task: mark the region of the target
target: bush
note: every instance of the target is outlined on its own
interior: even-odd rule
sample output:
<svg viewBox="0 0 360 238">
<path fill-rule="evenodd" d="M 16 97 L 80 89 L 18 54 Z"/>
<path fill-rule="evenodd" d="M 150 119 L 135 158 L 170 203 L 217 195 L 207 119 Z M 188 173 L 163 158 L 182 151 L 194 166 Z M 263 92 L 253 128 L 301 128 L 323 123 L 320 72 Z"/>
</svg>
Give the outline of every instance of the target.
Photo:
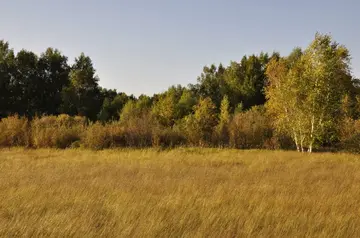
<svg viewBox="0 0 360 238">
<path fill-rule="evenodd" d="M 245 112 L 239 113 L 235 115 L 230 124 L 229 132 L 230 136 L 230 145 L 235 148 L 245 149 L 254 148 L 276 147 L 276 143 L 272 137 L 273 131 L 271 127 L 268 119 L 265 114 L 263 107 L 256 106 Z"/>
<path fill-rule="evenodd" d="M 107 127 L 98 122 L 97 122 L 93 124 L 89 125 L 83 134 L 82 139 L 82 145 L 86 148 L 92 149 L 95 150 L 99 150 L 103 149 L 108 148 L 111 146 L 111 136 L 109 131 Z"/>
<path fill-rule="evenodd" d="M 197 123 L 193 114 L 190 114 L 178 122 L 176 125 L 181 131 L 184 136 L 185 134 L 185 136 L 187 143 L 188 144 L 192 146 L 198 146 L 202 138 L 200 133 L 199 128 L 197 125 Z"/>
<path fill-rule="evenodd" d="M 178 146 L 183 145 L 186 143 L 186 139 L 184 135 L 178 130 L 171 128 L 157 128 L 153 130 L 152 141 L 152 145 L 156 147 L 168 148 L 172 148 Z"/>
<path fill-rule="evenodd" d="M 79 117 L 71 117 L 67 115 L 60 115 L 58 116 L 45 116 L 40 118 L 36 118 L 32 121 L 31 125 L 32 131 L 32 142 L 34 147 L 39 148 L 67 148 L 71 146 L 76 141 L 80 140 L 80 136 L 82 132 L 85 128 L 85 118 Z"/>
<path fill-rule="evenodd" d="M 110 147 L 125 147 L 127 146 L 125 132 L 124 128 L 117 122 L 111 122 L 113 123 L 105 124 L 105 127 L 109 134 L 111 143 L 110 142 Z"/>
<path fill-rule="evenodd" d="M 340 137 L 340 149 L 345 150 L 351 152 L 360 153 L 360 120 L 354 120 L 350 118 L 345 118 L 339 127 Z"/>
<path fill-rule="evenodd" d="M 219 124 L 215 129 L 212 136 L 212 143 L 214 146 L 218 146 L 222 148 L 224 147 L 228 147 L 229 145 L 229 126 L 230 125 L 226 124 L 219 123 Z"/>
<path fill-rule="evenodd" d="M 152 129 L 154 122 L 151 114 L 149 110 L 143 109 L 142 111 L 135 114 L 134 112 L 128 112 L 126 118 L 123 116 L 124 112 L 121 114 L 121 118 L 120 124 L 122 128 L 123 137 L 126 142 L 126 146 L 131 147 L 148 147 L 152 145 Z"/>
<path fill-rule="evenodd" d="M 6 118 L 3 118 L 0 122 L 0 147 L 23 146 L 30 146 L 30 131 L 29 122 L 26 118 L 16 115 L 14 116 L 10 116 Z"/>
</svg>

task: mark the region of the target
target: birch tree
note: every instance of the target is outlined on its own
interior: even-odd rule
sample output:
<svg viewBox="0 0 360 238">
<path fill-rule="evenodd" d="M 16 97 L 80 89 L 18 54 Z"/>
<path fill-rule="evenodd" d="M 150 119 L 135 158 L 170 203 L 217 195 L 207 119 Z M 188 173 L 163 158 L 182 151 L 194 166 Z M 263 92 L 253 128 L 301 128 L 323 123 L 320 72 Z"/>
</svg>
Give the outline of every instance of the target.
<svg viewBox="0 0 360 238">
<path fill-rule="evenodd" d="M 321 141 L 325 130 L 334 128 L 341 118 L 341 109 L 342 99 L 346 91 L 347 86 L 351 81 L 350 70 L 349 68 L 350 58 L 348 50 L 344 46 L 332 41 L 331 36 L 316 34 L 315 39 L 306 50 L 302 58 L 304 69 L 303 77 L 306 82 L 304 103 L 305 107 L 304 110 L 307 117 L 308 143 L 309 152 L 311 152 L 314 144 L 317 140 Z"/>
<path fill-rule="evenodd" d="M 271 115 L 273 117 L 274 127 L 280 132 L 288 134 L 294 141 L 298 151 L 303 150 L 302 144 L 304 143 L 303 126 L 302 114 L 298 103 L 298 97 L 300 93 L 301 86 L 297 84 L 297 79 L 290 71 L 288 63 L 286 59 L 282 58 L 283 59 L 272 59 L 268 65 L 266 73 L 269 81 L 266 90 L 266 96 L 268 100 L 266 106 L 268 111 Z"/>
<path fill-rule="evenodd" d="M 346 48 L 333 41 L 329 35 L 316 34 L 314 41 L 308 47 L 304 52 L 295 59 L 293 57 L 277 60 L 273 60 L 269 63 L 266 73 L 269 81 L 266 90 L 266 95 L 268 99 L 267 105 L 269 112 L 273 115 L 276 129 L 284 131 L 293 138 L 298 151 L 303 151 L 308 147 L 308 152 L 312 152 L 314 143 L 323 141 L 325 136 L 325 131 L 334 128 L 341 115 L 341 100 L 351 79 L 349 67 L 349 54 Z"/>
</svg>

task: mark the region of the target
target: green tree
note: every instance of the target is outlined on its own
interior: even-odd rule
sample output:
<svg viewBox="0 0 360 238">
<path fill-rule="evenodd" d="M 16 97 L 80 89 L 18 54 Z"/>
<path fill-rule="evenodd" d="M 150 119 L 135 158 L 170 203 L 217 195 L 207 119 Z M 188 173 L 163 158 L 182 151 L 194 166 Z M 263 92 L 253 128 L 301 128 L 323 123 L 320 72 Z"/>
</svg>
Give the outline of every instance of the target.
<svg viewBox="0 0 360 238">
<path fill-rule="evenodd" d="M 59 114 L 62 101 L 61 94 L 62 90 L 69 85 L 69 72 L 70 68 L 67 63 L 67 57 L 61 54 L 60 50 L 49 48 L 41 55 L 38 62 L 38 66 L 39 76 L 44 87 L 44 94 L 46 99 L 41 101 L 42 103 L 41 108 L 44 113 L 50 115 Z"/>
<path fill-rule="evenodd" d="M 13 102 L 17 97 L 17 95 L 14 95 L 12 84 L 12 80 L 15 64 L 15 58 L 13 50 L 9 48 L 9 44 L 1 39 L 0 44 L 0 118 L 5 117 L 14 112 Z"/>
<path fill-rule="evenodd" d="M 209 97 L 215 105 L 217 109 L 218 108 L 219 108 L 223 96 L 226 92 L 226 85 L 223 77 L 224 75 L 225 69 L 221 64 L 217 68 L 213 63 L 210 67 L 206 66 L 203 68 L 203 72 L 201 74 L 197 79 L 198 83 L 196 87 L 197 91 L 197 93 L 199 96 L 204 98 Z"/>
<path fill-rule="evenodd" d="M 227 96 L 224 96 L 224 97 L 221 103 L 219 120 L 219 124 L 217 125 L 216 132 L 218 140 L 222 146 L 227 145 L 229 141 L 229 125 L 231 118 L 230 119 L 230 114 L 229 101 Z"/>
<path fill-rule="evenodd" d="M 185 122 L 186 132 L 187 136 L 191 143 L 195 144 L 199 144 L 201 146 L 207 145 L 211 142 L 212 136 L 214 129 L 217 124 L 216 106 L 208 96 L 207 98 L 203 98 L 199 100 L 198 104 L 194 106 L 194 113 L 184 118 Z"/>
<path fill-rule="evenodd" d="M 255 105 L 260 105 L 264 104 L 265 100 L 264 87 L 266 81 L 266 77 L 265 72 L 267 63 L 269 62 L 269 58 L 268 54 L 262 53 L 259 55 L 244 56 L 240 62 L 236 62 L 232 61 L 229 66 L 226 70 L 224 74 L 224 78 L 226 85 L 226 93 L 229 98 L 231 108 L 235 108 L 241 102 L 245 110 Z"/>
<path fill-rule="evenodd" d="M 234 111 L 234 114 L 236 114 L 240 113 L 244 111 L 243 103 L 241 102 L 237 104 Z"/>
<path fill-rule="evenodd" d="M 45 109 L 42 102 L 47 99 L 45 89 L 45 85 L 42 81 L 38 69 L 38 59 L 37 55 L 32 52 L 24 50 L 17 53 L 15 60 L 15 68 L 14 75 L 12 85 L 13 83 L 13 88 L 12 92 L 15 95 L 12 108 L 13 107 L 14 111 L 20 114 L 25 116 L 32 117 L 37 114 L 41 114 L 45 113 Z"/>
<path fill-rule="evenodd" d="M 166 92 L 158 95 L 157 96 L 153 103 L 152 112 L 156 120 L 163 126 L 168 127 L 172 127 L 175 123 L 175 121 L 180 119 L 189 113 L 189 108 L 191 112 L 193 105 L 191 97 L 193 95 L 187 89 L 179 85 L 170 87 Z"/>
<path fill-rule="evenodd" d="M 136 100 L 131 99 L 127 101 L 127 102 L 122 109 L 120 113 L 120 119 L 122 123 L 126 123 L 127 122 L 135 119 L 140 118 L 145 114 L 147 115 L 149 113 L 151 106 L 151 98 L 145 95 L 140 95 L 138 99 Z"/>
<path fill-rule="evenodd" d="M 79 57 L 75 59 L 75 64 L 71 67 L 70 76 L 70 85 L 63 90 L 63 103 L 62 108 L 63 112 L 67 113 L 71 115 L 76 115 L 85 116 L 91 120 L 95 120 L 100 109 L 101 105 L 100 90 L 98 84 L 99 79 L 95 74 L 95 70 L 92 63 L 90 57 L 86 56 L 82 53 Z"/>
<path fill-rule="evenodd" d="M 170 127 L 174 124 L 176 115 L 176 99 L 173 94 L 167 93 L 159 98 L 159 100 L 153 105 L 152 112 L 156 119 L 161 125 L 166 127 Z"/>
<path fill-rule="evenodd" d="M 109 113 L 112 120 L 119 120 L 119 114 L 127 102 L 127 101 L 131 99 L 131 97 L 130 97 L 124 93 L 118 93 L 112 101 L 110 107 Z"/>
<path fill-rule="evenodd" d="M 119 120 L 119 115 L 125 105 L 129 99 L 129 97 L 124 93 L 116 93 L 116 90 L 102 90 L 103 99 L 103 103 L 100 111 L 98 115 L 99 120 L 104 122 L 112 120 Z"/>
<path fill-rule="evenodd" d="M 180 98 L 176 106 L 177 115 L 176 119 L 181 119 L 190 114 L 193 112 L 193 109 L 197 102 L 197 100 L 196 96 L 191 90 L 185 89 L 184 89 Z"/>
</svg>

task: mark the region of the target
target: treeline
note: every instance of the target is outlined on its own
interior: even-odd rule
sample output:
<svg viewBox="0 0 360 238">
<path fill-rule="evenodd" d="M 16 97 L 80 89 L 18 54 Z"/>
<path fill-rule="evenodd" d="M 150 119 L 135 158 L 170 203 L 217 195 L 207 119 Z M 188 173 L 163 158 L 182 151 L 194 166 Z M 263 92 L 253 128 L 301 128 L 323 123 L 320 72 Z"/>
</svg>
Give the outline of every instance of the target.
<svg viewBox="0 0 360 238">
<path fill-rule="evenodd" d="M 91 59 L 83 54 L 76 58 L 73 65 L 68 65 L 68 59 L 58 50 L 50 48 L 39 56 L 29 51 L 23 50 L 15 54 L 6 41 L 0 41 L 0 118 L 0 146 L 29 146 L 37 148 L 46 147 L 64 148 L 81 146 L 96 149 L 115 147 L 180 146 L 204 146 L 244 148 L 291 149 L 296 148 L 300 151 L 324 148 L 343 149 L 354 151 L 360 150 L 360 100 L 359 81 L 352 76 L 350 70 L 350 57 L 347 49 L 333 41 L 330 36 L 316 34 L 314 41 L 304 50 L 296 47 L 290 55 L 283 57 L 276 53 L 245 56 L 238 62 L 230 62 L 229 66 L 217 65 L 205 66 L 196 84 L 185 87 L 179 85 L 171 87 L 165 92 L 151 96 L 142 95 L 137 98 L 131 95 L 99 87 L 97 77 Z"/>
<path fill-rule="evenodd" d="M 232 110 L 241 105 L 245 110 L 252 106 L 264 104 L 265 100 L 264 89 L 266 65 L 272 57 L 279 57 L 278 53 L 269 57 L 267 53 L 259 56 L 253 55 L 249 57 L 244 56 L 241 62 L 233 62 L 227 67 L 213 65 L 204 67 L 203 72 L 198 79 L 198 83 L 187 87 L 175 86 L 170 88 L 167 92 L 150 97 L 142 95 L 138 98 L 124 93 L 102 88 L 98 85 L 99 79 L 93 66 L 91 58 L 83 54 L 76 58 L 74 64 L 68 65 L 68 58 L 57 49 L 49 48 L 39 56 L 30 51 L 22 50 L 15 54 L 7 42 L 0 41 L 0 118 L 15 114 L 29 118 L 36 116 L 67 114 L 73 116 L 84 116 L 92 121 L 107 121 L 119 119 L 119 113 L 129 100 L 135 101 L 143 99 L 148 100 L 147 106 L 155 105 L 163 99 L 167 100 L 171 97 L 176 97 L 184 107 L 182 112 L 172 119 L 179 119 L 192 112 L 192 108 L 200 98 L 209 97 L 219 110 L 221 101 L 224 96 L 228 96 Z"/>
</svg>

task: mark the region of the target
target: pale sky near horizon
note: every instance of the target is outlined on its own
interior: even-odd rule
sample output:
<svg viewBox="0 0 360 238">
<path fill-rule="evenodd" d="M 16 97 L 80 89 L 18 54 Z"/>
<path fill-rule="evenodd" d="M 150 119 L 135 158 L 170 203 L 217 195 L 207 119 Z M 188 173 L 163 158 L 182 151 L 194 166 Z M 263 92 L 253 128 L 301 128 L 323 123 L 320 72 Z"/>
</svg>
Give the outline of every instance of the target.
<svg viewBox="0 0 360 238">
<path fill-rule="evenodd" d="M 205 65 L 222 63 L 227 66 L 231 60 L 239 61 L 244 54 L 279 51 L 284 56 L 297 46 L 304 48 L 312 41 L 316 32 L 330 33 L 336 41 L 346 46 L 351 52 L 353 74 L 360 78 L 360 21 L 358 15 L 360 11 L 360 0 L 265 0 L 252 1 L 234 0 L 108 0 L 1 0 L 0 27 L 0 38 L 9 42 L 11 47 L 17 51 L 23 48 L 39 53 L 43 52 L 47 47 L 57 48 L 68 57 L 70 63 L 82 52 L 91 57 L 100 79 L 100 86 L 136 95 L 143 93 L 150 95 L 166 90 L 170 86 L 176 84 L 186 85 L 195 82 Z"/>
</svg>

